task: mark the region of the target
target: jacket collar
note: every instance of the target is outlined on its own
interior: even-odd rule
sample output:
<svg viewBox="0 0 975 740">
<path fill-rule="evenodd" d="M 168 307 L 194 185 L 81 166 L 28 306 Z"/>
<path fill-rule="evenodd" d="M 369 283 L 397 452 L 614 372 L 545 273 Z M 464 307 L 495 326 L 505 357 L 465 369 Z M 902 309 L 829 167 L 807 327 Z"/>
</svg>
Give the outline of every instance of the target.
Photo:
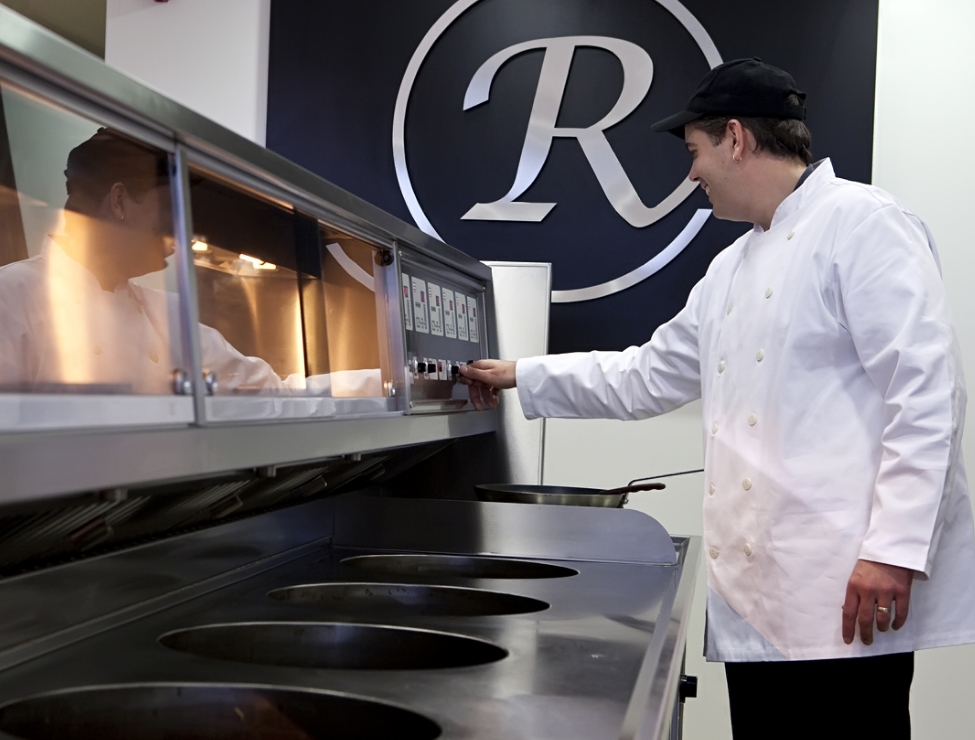
<svg viewBox="0 0 975 740">
<path fill-rule="evenodd" d="M 827 157 L 818 165 L 798 188 L 785 198 L 776 210 L 772 220 L 770 230 L 774 229 L 778 223 L 788 218 L 814 199 L 831 183 L 836 179 L 831 162 Z"/>
<path fill-rule="evenodd" d="M 48 275 L 69 281 L 73 285 L 83 287 L 88 290 L 104 292 L 96 277 L 90 270 L 70 256 L 57 242 L 59 235 L 48 235 L 42 244 L 41 255 L 48 265 Z M 138 291 L 134 290 L 134 285 L 131 280 L 116 287 L 115 293 L 129 296 L 137 299 Z"/>
<path fill-rule="evenodd" d="M 47 264 L 47 274 L 51 277 L 65 279 L 74 284 L 82 285 L 89 289 L 102 289 L 93 273 L 68 255 L 56 240 L 60 238 L 67 238 L 52 234 L 47 236 L 44 240 L 41 251 L 41 257 Z"/>
</svg>

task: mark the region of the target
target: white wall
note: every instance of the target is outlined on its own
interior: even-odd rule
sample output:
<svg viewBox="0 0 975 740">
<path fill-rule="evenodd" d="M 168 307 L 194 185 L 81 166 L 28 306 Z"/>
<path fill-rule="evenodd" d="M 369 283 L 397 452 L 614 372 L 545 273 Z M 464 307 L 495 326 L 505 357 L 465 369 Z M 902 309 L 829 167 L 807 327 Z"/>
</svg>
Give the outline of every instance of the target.
<svg viewBox="0 0 975 740">
<path fill-rule="evenodd" d="M 171 0 L 165 4 L 151 0 L 108 0 L 105 57 L 107 63 L 157 89 L 169 97 L 261 145 L 266 142 L 268 43 L 270 0 Z"/>
<path fill-rule="evenodd" d="M 975 149 L 966 130 L 975 117 L 975 43 L 975 3 L 970 0 L 881 0 L 873 180 L 909 205 L 929 224 L 939 245 L 946 284 L 968 374 L 969 396 L 975 398 L 975 247 L 971 234 L 971 179 L 975 170 Z M 915 737 L 943 740 L 969 740 L 975 732 L 975 646 L 919 652 L 912 701 Z M 975 400 L 970 401 L 963 448 L 969 471 L 975 467 Z"/>
</svg>

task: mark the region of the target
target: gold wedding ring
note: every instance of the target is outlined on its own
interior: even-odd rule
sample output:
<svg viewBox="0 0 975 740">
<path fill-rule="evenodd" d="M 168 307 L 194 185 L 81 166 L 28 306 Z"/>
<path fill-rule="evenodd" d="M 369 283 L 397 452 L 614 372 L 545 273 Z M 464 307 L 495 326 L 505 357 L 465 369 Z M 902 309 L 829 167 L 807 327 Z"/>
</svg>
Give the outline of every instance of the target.
<svg viewBox="0 0 975 740">
<path fill-rule="evenodd" d="M 879 604 L 876 608 L 877 613 L 882 614 L 889 614 L 891 610 L 891 607 L 879 606 Z"/>
</svg>

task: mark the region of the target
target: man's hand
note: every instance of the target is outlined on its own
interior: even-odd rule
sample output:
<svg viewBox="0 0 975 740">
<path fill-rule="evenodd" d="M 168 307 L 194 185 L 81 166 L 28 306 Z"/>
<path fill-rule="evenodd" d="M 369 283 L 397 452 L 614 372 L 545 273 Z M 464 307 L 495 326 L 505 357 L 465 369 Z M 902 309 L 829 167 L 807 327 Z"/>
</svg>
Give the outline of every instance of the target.
<svg viewBox="0 0 975 740">
<path fill-rule="evenodd" d="M 516 383 L 515 367 L 516 363 L 508 361 L 486 359 L 476 361 L 471 364 L 460 366 L 461 382 L 469 387 L 470 399 L 475 408 L 479 411 L 485 408 L 497 408 L 499 401 L 500 390 L 514 388 Z"/>
<path fill-rule="evenodd" d="M 842 630 L 844 642 L 851 645 L 855 636 L 855 627 L 859 624 L 861 641 L 866 645 L 872 644 L 874 619 L 879 632 L 886 632 L 892 625 L 894 630 L 900 629 L 906 622 L 914 571 L 896 566 L 865 560 L 859 560 L 848 583 L 845 602 L 842 609 Z"/>
</svg>

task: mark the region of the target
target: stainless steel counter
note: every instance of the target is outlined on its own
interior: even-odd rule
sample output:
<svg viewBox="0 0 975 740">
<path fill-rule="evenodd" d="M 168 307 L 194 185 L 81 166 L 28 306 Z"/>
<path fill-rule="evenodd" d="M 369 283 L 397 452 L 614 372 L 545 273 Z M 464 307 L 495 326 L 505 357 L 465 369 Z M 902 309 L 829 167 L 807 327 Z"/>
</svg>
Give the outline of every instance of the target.
<svg viewBox="0 0 975 740">
<path fill-rule="evenodd" d="M 443 739 L 668 738 L 683 651 L 684 628 L 698 562 L 698 538 L 666 538 L 673 564 L 660 549 L 662 527 L 637 511 L 342 497 L 292 508 L 108 557 L 0 582 L 0 618 L 5 620 L 6 649 L 0 656 L 0 705 L 27 696 L 76 687 L 140 683 L 243 684 L 321 690 L 377 700 L 415 711 L 441 726 Z M 503 556 L 489 565 L 516 563 L 512 555 L 570 568 L 568 577 L 544 578 L 469 577 L 440 574 L 412 566 L 390 573 L 342 562 L 352 556 L 405 551 L 375 544 L 406 538 L 422 559 L 438 552 Z M 300 603 L 268 597 L 270 592 L 307 583 L 365 583 Z M 490 616 L 475 616 L 485 605 L 463 599 L 468 588 L 526 597 L 543 603 L 501 597 Z M 217 628 L 167 637 L 165 647 L 158 638 L 189 627 L 252 624 L 225 635 Z M 554 549 L 581 538 L 574 557 L 554 557 Z M 440 638 L 430 632 L 474 639 L 438 647 Z M 258 662 L 267 643 L 280 666 Z M 418 534 L 410 509 L 431 525 Z M 408 630 L 390 635 L 368 627 L 387 626 Z M 446 532 L 441 526 L 444 516 L 462 525 Z M 492 523 L 474 532 L 469 525 L 477 520 Z M 403 583 L 435 588 L 405 590 Z M 118 598 L 120 590 L 139 597 Z M 354 626 L 322 628 L 324 623 Z"/>
</svg>

